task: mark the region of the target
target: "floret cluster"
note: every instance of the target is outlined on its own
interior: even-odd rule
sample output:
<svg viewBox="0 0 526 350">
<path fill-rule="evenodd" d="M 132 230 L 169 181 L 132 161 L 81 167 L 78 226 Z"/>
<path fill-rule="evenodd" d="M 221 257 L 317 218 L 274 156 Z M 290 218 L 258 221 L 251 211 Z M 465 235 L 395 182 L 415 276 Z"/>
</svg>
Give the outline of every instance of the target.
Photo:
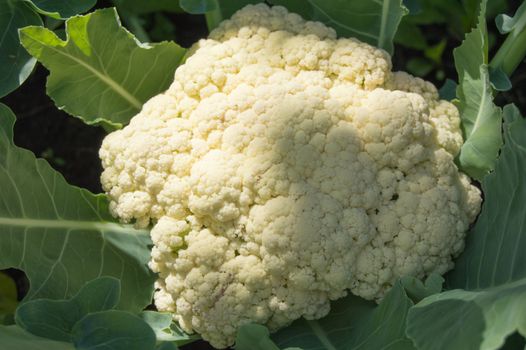
<svg viewBox="0 0 526 350">
<path fill-rule="evenodd" d="M 480 210 L 480 192 L 453 163 L 462 143 L 458 110 L 450 103 L 439 99 L 435 86 L 403 72 L 392 72 L 388 53 L 352 38 L 337 39 L 334 30 L 318 22 L 308 22 L 278 6 L 258 5 L 247 5 L 197 44 L 192 55 L 177 69 L 174 82 L 166 92 L 151 99 L 126 127 L 107 136 L 100 151 L 104 167 L 102 182 L 111 199 L 111 211 L 122 220 L 143 227 L 153 224 L 151 235 L 154 245 L 150 266 L 159 276 L 155 301 L 159 311 L 170 311 L 185 331 L 196 331 L 218 348 L 232 344 L 238 327 L 244 323 L 257 322 L 276 330 L 301 317 L 314 320 L 329 313 L 330 301 L 352 293 L 367 299 L 379 300 L 400 275 L 423 277 L 433 272 L 442 274 L 453 267 L 452 258 L 463 250 L 465 232 Z"/>
</svg>

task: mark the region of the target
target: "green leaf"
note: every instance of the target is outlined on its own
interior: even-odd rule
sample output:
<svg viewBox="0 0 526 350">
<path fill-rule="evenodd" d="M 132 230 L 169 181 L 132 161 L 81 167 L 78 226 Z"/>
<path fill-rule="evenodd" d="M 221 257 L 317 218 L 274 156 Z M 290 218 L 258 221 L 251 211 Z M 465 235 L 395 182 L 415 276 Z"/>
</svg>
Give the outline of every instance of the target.
<svg viewBox="0 0 526 350">
<path fill-rule="evenodd" d="M 442 99 L 450 101 L 454 100 L 456 97 L 456 92 L 457 86 L 458 86 L 456 82 L 450 79 L 446 79 L 446 80 L 443 85 L 439 90 L 439 95 L 441 100 Z"/>
<path fill-rule="evenodd" d="M 0 97 L 5 96 L 20 86 L 27 78 L 31 72 L 36 62 L 36 60 L 29 55 L 20 44 L 18 37 L 18 29 L 30 25 L 42 25 L 42 21 L 40 17 L 32 8 L 28 3 L 22 0 L 0 0 L 0 33 L 2 33 L 0 41 Z"/>
<path fill-rule="evenodd" d="M 217 11 L 219 16 L 221 20 L 225 19 L 229 19 L 235 12 L 249 4 L 256 4 L 265 1 L 263 0 L 180 0 L 180 5 L 183 10 L 189 13 L 194 14 L 204 14 L 213 11 Z"/>
<path fill-rule="evenodd" d="M 494 70 L 491 66 L 489 70 L 491 87 L 497 91 L 507 91 L 511 89 L 512 88 L 512 84 L 509 78 L 506 74 L 502 69 L 500 66 L 495 69 Z"/>
<path fill-rule="evenodd" d="M 307 350 L 323 349 L 362 350 L 374 349 L 395 350 L 409 350 L 413 349 L 411 342 L 405 337 L 405 323 L 408 310 L 413 304 L 404 290 L 401 283 L 397 282 L 388 293 L 379 306 L 352 295 L 332 303 L 330 314 L 324 318 L 314 321 L 309 321 L 302 319 L 294 322 L 291 326 L 277 332 L 271 336 L 279 347 L 295 346 Z"/>
<path fill-rule="evenodd" d="M 408 10 L 404 7 L 401 0 L 375 0 L 371 1 L 355 0 L 270 0 L 273 4 L 285 6 L 291 11 L 301 14 L 305 18 L 312 20 L 320 21 L 335 29 L 339 36 L 344 37 L 354 37 L 377 47 L 384 49 L 391 54 L 393 53 L 393 41 L 399 24 L 403 16 L 407 14 Z"/>
<path fill-rule="evenodd" d="M 495 21 L 498 29 L 501 34 L 505 34 L 510 32 L 515 29 L 518 32 L 523 30 L 526 26 L 526 2 L 523 2 L 519 7 L 513 17 L 509 17 L 509 16 L 505 14 L 501 14 L 496 17 Z"/>
<path fill-rule="evenodd" d="M 4 326 L 0 325 L 0 336 L 2 349 L 9 350 L 76 350 L 72 344 L 64 343 L 38 337 L 31 334 L 16 326 Z"/>
<path fill-rule="evenodd" d="M 159 343 L 157 347 L 156 346 L 156 350 L 177 350 L 179 349 L 177 345 L 174 343 L 164 342 L 160 344 Z"/>
<path fill-rule="evenodd" d="M 521 6 L 517 10 L 513 18 L 503 15 L 497 18 L 497 26 L 502 34 L 509 33 L 494 55 L 491 61 L 490 66 L 495 69 L 501 69 L 508 77 L 512 75 L 517 68 L 524 60 L 526 56 L 526 3 L 523 2 Z"/>
<path fill-rule="evenodd" d="M 189 13 L 194 14 L 203 14 L 207 12 L 215 10 L 219 7 L 218 0 L 180 0 L 180 5 L 183 10 Z"/>
<path fill-rule="evenodd" d="M 11 318 L 15 311 L 18 304 L 17 295 L 17 289 L 14 281 L 7 275 L 1 272 L 0 273 L 0 324 L 5 324 L 7 320 Z"/>
<path fill-rule="evenodd" d="M 77 322 L 90 313 L 113 309 L 117 305 L 120 295 L 120 283 L 118 279 L 107 277 L 102 277 L 89 282 L 81 288 L 79 292 L 69 300 L 61 300 L 39 299 L 26 302 L 19 307 L 16 313 L 16 323 L 26 330 L 35 335 L 55 340 L 70 342 L 72 341 L 71 334 L 73 327 Z"/>
<path fill-rule="evenodd" d="M 493 102 L 493 91 L 490 83 L 487 58 L 488 54 L 488 47 L 485 14 L 486 0 L 482 0 L 478 26 L 470 32 L 460 46 L 453 51 L 455 64 L 459 77 L 459 85 L 457 89 L 457 94 L 465 142 L 462 146 L 458 160 L 462 170 L 472 177 L 480 181 L 487 173 L 493 169 L 502 142 L 501 127 L 502 111 Z"/>
<path fill-rule="evenodd" d="M 154 349 L 155 345 L 155 334 L 148 324 L 138 317 L 130 313 L 121 311 L 111 310 L 117 305 L 120 293 L 119 280 L 103 276 L 88 283 L 73 297 L 69 300 L 55 300 L 39 299 L 27 302 L 20 306 L 16 315 L 17 324 L 34 335 L 56 340 L 74 343 L 77 349 L 145 350 Z"/>
<path fill-rule="evenodd" d="M 60 18 L 65 19 L 77 14 L 86 12 L 94 6 L 97 0 L 29 0 L 25 0 L 32 4 L 38 12 L 51 17 L 56 18 Z"/>
<path fill-rule="evenodd" d="M 414 277 L 405 276 L 401 278 L 401 282 L 407 294 L 414 302 L 418 302 L 423 299 L 431 295 L 436 294 L 441 292 L 444 279 L 441 275 L 434 273 L 430 274 L 424 283 L 420 280 Z"/>
<path fill-rule="evenodd" d="M 526 256 L 521 252 L 526 244 L 526 209 L 523 204 L 526 199 L 526 185 L 523 180 L 526 174 L 526 123 L 515 106 L 507 105 L 504 109 L 504 144 L 494 172 L 485 177 L 482 183 L 485 199 L 479 219 L 468 235 L 465 251 L 456 262 L 456 268 L 447 275 L 447 284 L 453 288 L 463 288 L 469 291 L 455 290 L 430 297 L 410 312 L 408 333 L 422 349 L 498 349 L 504 342 L 505 338 L 516 331 L 526 336 Z M 431 343 L 425 337 L 431 335 L 440 341 Z M 470 327 L 450 327 L 453 322 Z M 441 315 L 439 323 L 435 317 Z"/>
<path fill-rule="evenodd" d="M 51 31 L 42 27 L 25 27 L 20 32 L 21 43 L 29 52 L 51 71 L 47 81 L 47 92 L 58 107 L 75 116 L 79 117 L 89 124 L 94 124 L 104 121 L 119 128 L 141 109 L 143 103 L 153 96 L 167 89 L 173 79 L 174 72 L 186 50 L 171 42 L 149 45 L 141 44 L 127 31 L 121 26 L 115 9 L 101 9 L 84 16 L 73 17 L 66 21 L 66 31 L 69 39 L 63 42 Z"/>
<path fill-rule="evenodd" d="M 281 349 L 270 339 L 270 333 L 268 329 L 264 326 L 256 324 L 246 324 L 241 327 L 238 331 L 236 339 L 234 348 L 237 350 L 277 350 Z"/>
<path fill-rule="evenodd" d="M 454 270 L 447 275 L 447 285 L 453 288 L 461 288 L 473 290 L 495 286 L 526 277 L 526 256 L 523 251 L 526 246 L 526 187 L 524 180 L 526 176 L 526 123 L 515 106 L 507 105 L 504 109 L 504 130 L 505 142 L 494 172 L 485 177 L 482 183 L 482 187 L 485 197 L 483 207 L 475 226 L 467 235 L 466 248 L 457 261 Z"/>
<path fill-rule="evenodd" d="M 39 298 L 62 299 L 74 296 L 86 282 L 101 276 L 112 276 L 120 279 L 122 291 L 119 308 L 139 311 L 151 301 L 154 276 L 146 266 L 150 253 L 148 247 L 151 243 L 148 232 L 134 229 L 131 225 L 120 225 L 109 215 L 107 198 L 102 195 L 94 195 L 86 190 L 68 185 L 62 175 L 53 170 L 45 160 L 37 159 L 29 151 L 16 147 L 12 140 L 15 117 L 5 105 L 0 104 L 0 181 L 2 188 L 0 197 L 0 268 L 15 267 L 25 271 L 31 286 L 25 301 Z"/>
<path fill-rule="evenodd" d="M 497 350 L 504 344 L 506 337 L 517 331 L 526 337 L 526 278 L 517 281 L 486 290 L 476 291 L 453 290 L 430 296 L 412 308 L 409 312 L 407 323 L 407 334 L 412 339 L 419 350 L 437 350 L 441 349 L 456 350 Z"/>
<path fill-rule="evenodd" d="M 156 335 L 157 341 L 168 342 L 175 343 L 180 346 L 194 341 L 200 339 L 200 336 L 196 334 L 187 334 L 174 322 L 170 313 L 163 313 L 152 311 L 144 311 L 141 315 L 142 319 L 153 329 Z"/>
<path fill-rule="evenodd" d="M 91 313 L 75 324 L 73 330 L 73 341 L 77 350 L 151 350 L 155 349 L 155 335 L 152 329 L 139 317 L 128 312 L 113 310 Z"/>
<path fill-rule="evenodd" d="M 358 297 L 352 295 L 334 302 L 331 306 L 331 311 L 329 315 L 319 320 L 309 320 L 301 319 L 296 321 L 290 326 L 277 332 L 269 338 L 269 333 L 266 327 L 260 325 L 250 324 L 241 327 L 238 333 L 235 346 L 235 350 L 270 350 L 283 349 L 290 350 L 294 349 L 313 350 L 325 349 L 332 350 L 366 350 L 373 349 L 396 350 L 409 350 L 414 349 L 410 340 L 405 337 L 405 325 L 408 310 L 413 304 L 407 295 L 401 283 L 399 281 L 388 293 L 379 306 Z"/>
<path fill-rule="evenodd" d="M 178 13 L 182 11 L 178 0 L 157 0 L 153 1 L 137 0 L 113 0 L 113 2 L 119 11 L 119 12 L 124 11 L 129 12 L 135 14 L 143 14 L 162 11 Z"/>
</svg>

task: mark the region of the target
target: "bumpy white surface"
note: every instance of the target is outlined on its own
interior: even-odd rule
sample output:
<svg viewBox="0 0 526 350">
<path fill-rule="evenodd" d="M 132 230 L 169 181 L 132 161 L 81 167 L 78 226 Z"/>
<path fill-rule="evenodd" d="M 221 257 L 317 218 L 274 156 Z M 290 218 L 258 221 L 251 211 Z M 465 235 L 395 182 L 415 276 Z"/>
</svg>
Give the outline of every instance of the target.
<svg viewBox="0 0 526 350">
<path fill-rule="evenodd" d="M 316 319 L 329 313 L 329 301 L 346 295 L 347 290 L 368 299 L 380 299 L 399 275 L 410 275 L 422 278 L 432 272 L 443 273 L 452 268 L 452 258 L 462 251 L 465 231 L 480 209 L 480 193 L 452 162 L 462 143 L 457 108 L 445 101 L 439 101 L 434 85 L 404 73 L 392 73 L 388 54 L 354 39 L 337 39 L 334 31 L 320 23 L 308 22 L 280 7 L 246 6 L 198 44 L 195 53 L 176 71 L 175 80 L 168 91 L 151 99 L 125 129 L 109 134 L 99 152 L 105 169 L 101 180 L 111 199 L 111 211 L 125 222 L 135 221 L 142 228 L 153 222 L 151 234 L 154 244 L 150 267 L 159 274 L 155 299 L 159 311 L 171 311 L 185 331 L 196 331 L 218 348 L 232 344 L 239 325 L 254 321 L 276 329 L 300 317 Z"/>
</svg>

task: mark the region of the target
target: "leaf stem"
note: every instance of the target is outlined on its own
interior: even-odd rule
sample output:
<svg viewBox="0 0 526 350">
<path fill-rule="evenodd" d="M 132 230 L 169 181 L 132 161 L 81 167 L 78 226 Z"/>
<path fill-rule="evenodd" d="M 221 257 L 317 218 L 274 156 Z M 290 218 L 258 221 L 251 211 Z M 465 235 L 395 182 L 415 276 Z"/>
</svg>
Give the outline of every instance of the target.
<svg viewBox="0 0 526 350">
<path fill-rule="evenodd" d="M 493 58 L 490 63 L 490 67 L 496 69 L 500 68 L 508 77 L 512 75 L 515 70 L 524 59 L 526 55 L 526 25 L 521 31 L 513 30 L 509 33 L 507 37 Z"/>
<path fill-rule="evenodd" d="M 205 14 L 205 18 L 207 23 L 208 30 L 211 31 L 219 25 L 219 24 L 223 19 L 223 17 L 221 12 L 221 8 L 217 0 L 215 0 L 216 4 L 216 8 L 214 10 L 206 12 Z"/>
<path fill-rule="evenodd" d="M 127 225 L 106 221 L 93 221 L 71 220 L 56 218 L 44 219 L 24 217 L 0 217 L 0 227 L 16 227 L 27 228 L 54 229 L 66 229 L 70 231 L 78 230 L 79 231 L 92 231 L 125 233 L 133 235 L 148 235 L 149 231 L 145 229 L 136 229 L 131 225 Z"/>
<path fill-rule="evenodd" d="M 208 30 L 211 31 L 218 26 L 218 25 L 222 20 L 222 16 L 219 9 L 217 9 L 212 11 L 205 13 L 205 16 L 207 24 Z"/>
<path fill-rule="evenodd" d="M 330 350 L 336 350 L 336 348 L 331 342 L 327 336 L 327 335 L 324 329 L 319 325 L 318 321 L 314 320 L 308 320 L 307 323 L 315 335 L 318 339 L 323 345 L 325 349 Z"/>
</svg>

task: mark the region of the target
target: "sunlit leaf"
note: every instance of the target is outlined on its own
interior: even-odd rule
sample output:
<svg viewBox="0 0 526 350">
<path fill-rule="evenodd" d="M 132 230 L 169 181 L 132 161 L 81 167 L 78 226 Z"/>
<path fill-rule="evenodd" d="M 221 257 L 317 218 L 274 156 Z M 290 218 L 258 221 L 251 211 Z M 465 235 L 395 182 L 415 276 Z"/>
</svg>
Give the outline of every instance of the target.
<svg viewBox="0 0 526 350">
<path fill-rule="evenodd" d="M 462 170 L 475 179 L 481 180 L 490 171 L 494 168 L 499 149 L 502 143 L 501 129 L 502 111 L 493 102 L 493 92 L 490 82 L 488 66 L 488 47 L 485 14 L 486 0 L 482 0 L 478 26 L 470 32 L 460 46 L 454 50 L 455 65 L 459 76 L 459 84 L 457 88 L 457 94 L 465 142 L 462 146 L 458 160 Z"/>
<path fill-rule="evenodd" d="M 78 14 L 86 12 L 90 9 L 96 4 L 96 0 L 28 0 L 24 0 L 29 2 L 34 5 L 35 9 L 39 12 L 45 15 L 50 16 L 54 18 L 61 18 L 65 19 Z"/>
<path fill-rule="evenodd" d="M 50 71 L 47 83 L 47 92 L 58 107 L 90 124 L 105 122 L 119 127 L 127 123 L 131 117 L 139 111 L 145 101 L 166 89 L 172 81 L 175 70 L 182 60 L 185 50 L 173 42 L 166 42 L 151 45 L 141 44 L 127 31 L 121 25 L 114 9 L 101 9 L 84 16 L 73 17 L 66 22 L 67 41 L 60 40 L 52 31 L 42 27 L 27 27 L 19 31 L 22 45 Z"/>
</svg>

